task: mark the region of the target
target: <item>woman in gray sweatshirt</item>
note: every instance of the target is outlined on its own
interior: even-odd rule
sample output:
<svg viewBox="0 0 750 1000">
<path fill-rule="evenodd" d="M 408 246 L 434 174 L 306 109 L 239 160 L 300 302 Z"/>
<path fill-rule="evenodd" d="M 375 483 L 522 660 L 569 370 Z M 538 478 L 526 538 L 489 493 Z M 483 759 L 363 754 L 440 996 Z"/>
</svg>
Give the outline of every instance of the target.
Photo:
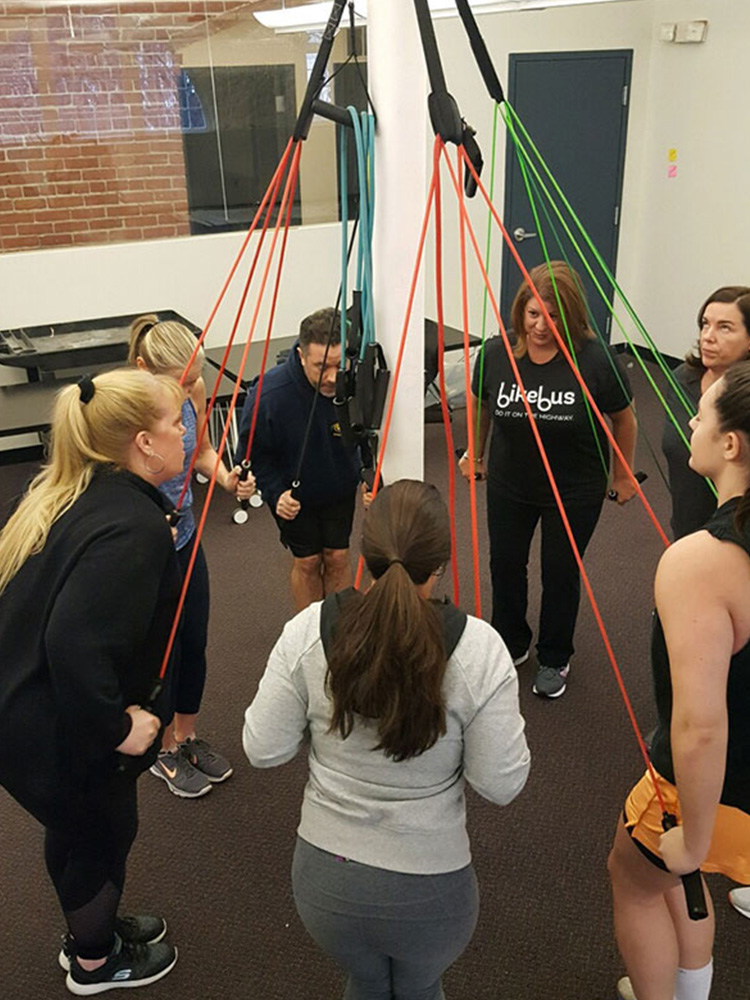
<svg viewBox="0 0 750 1000">
<path fill-rule="evenodd" d="M 489 624 L 429 598 L 450 554 L 449 514 L 435 487 L 405 479 L 379 492 L 364 521 L 362 548 L 373 582 L 366 594 L 348 590 L 308 607 L 287 624 L 270 657 L 256 697 L 246 713 L 242 743 L 252 765 L 269 768 L 291 760 L 308 737 L 310 775 L 305 789 L 292 874 L 295 901 L 302 920 L 314 940 L 348 973 L 347 1000 L 440 1000 L 442 975 L 470 943 L 478 915 L 478 894 L 466 828 L 465 781 L 489 801 L 506 805 L 522 790 L 528 776 L 530 758 L 519 708 L 516 673 L 505 645 Z"/>
</svg>

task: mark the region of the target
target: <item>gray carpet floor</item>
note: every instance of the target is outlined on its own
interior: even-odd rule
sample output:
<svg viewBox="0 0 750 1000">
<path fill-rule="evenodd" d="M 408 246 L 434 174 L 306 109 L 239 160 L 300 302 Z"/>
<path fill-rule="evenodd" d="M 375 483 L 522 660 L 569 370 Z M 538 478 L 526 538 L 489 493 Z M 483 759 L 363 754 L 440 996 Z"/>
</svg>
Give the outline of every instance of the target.
<svg viewBox="0 0 750 1000">
<path fill-rule="evenodd" d="M 342 995 L 343 977 L 306 936 L 292 903 L 289 872 L 306 766 L 302 757 L 279 769 L 256 773 L 244 760 L 240 740 L 242 716 L 255 691 L 271 647 L 293 610 L 288 587 L 288 563 L 267 510 L 254 510 L 244 528 L 231 524 L 231 498 L 218 496 L 204 535 L 212 585 L 209 674 L 200 730 L 234 761 L 235 776 L 201 800 L 185 801 L 172 796 L 164 784 L 148 774 L 140 782 L 141 826 L 129 869 L 125 910 L 164 914 L 181 957 L 173 973 L 145 993 L 154 1000 L 335 1000 Z M 560 701 L 544 702 L 531 695 L 534 660 L 520 669 L 521 699 L 533 761 L 528 787 L 512 805 L 500 810 L 469 793 L 469 825 L 482 899 L 479 925 L 472 944 L 445 977 L 446 996 L 456 1000 L 614 1000 L 616 979 L 623 973 L 612 938 L 606 857 L 624 796 L 643 768 L 588 601 L 583 597 L 568 691 Z M 43 1000 L 67 995 L 56 959 L 61 922 L 43 864 L 41 829 L 0 789 L 0 986 L 8 1000 Z M 624 509 L 607 503 L 585 561 L 636 712 L 644 732 L 654 724 L 648 657 L 653 573 L 663 545 L 636 500 Z M 750 922 L 729 909 L 726 879 L 710 877 L 719 918 L 713 998 L 744 1000 L 750 991 Z M 458 517 L 462 604 L 473 612 L 466 488 L 458 483 Z M 441 426 L 426 426 L 426 477 L 445 489 L 448 480 Z M 669 497 L 642 437 L 637 465 L 649 473 L 647 493 L 663 524 L 668 524 Z M 28 464 L 0 467 L 0 518 L 34 468 Z M 661 432 L 657 406 L 635 378 L 641 424 L 656 449 Z M 483 493 L 480 486 L 480 553 L 485 616 L 490 600 Z M 534 549 L 531 566 L 530 621 L 539 613 L 538 554 Z M 465 444 L 462 412 L 455 413 L 456 444 Z"/>
</svg>

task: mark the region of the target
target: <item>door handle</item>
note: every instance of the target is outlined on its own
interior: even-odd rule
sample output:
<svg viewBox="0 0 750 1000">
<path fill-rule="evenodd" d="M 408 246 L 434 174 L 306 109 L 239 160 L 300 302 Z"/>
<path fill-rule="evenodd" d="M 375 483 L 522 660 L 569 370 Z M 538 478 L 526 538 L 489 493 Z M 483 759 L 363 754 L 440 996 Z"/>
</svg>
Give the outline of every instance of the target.
<svg viewBox="0 0 750 1000">
<path fill-rule="evenodd" d="M 513 236 L 516 241 L 520 243 L 527 239 L 531 238 L 535 238 L 538 234 L 531 232 L 526 232 L 523 227 L 519 226 L 513 230 Z"/>
</svg>

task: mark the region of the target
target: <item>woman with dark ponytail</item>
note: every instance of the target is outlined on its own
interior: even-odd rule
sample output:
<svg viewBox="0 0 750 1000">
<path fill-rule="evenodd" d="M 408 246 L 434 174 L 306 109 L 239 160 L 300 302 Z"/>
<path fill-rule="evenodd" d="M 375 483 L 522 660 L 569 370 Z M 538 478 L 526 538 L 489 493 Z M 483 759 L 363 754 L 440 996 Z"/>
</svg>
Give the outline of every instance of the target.
<svg viewBox="0 0 750 1000">
<path fill-rule="evenodd" d="M 255 699 L 246 713 L 242 743 L 253 766 L 272 767 L 293 759 L 308 734 L 310 776 L 305 790 L 292 875 L 296 906 L 311 937 L 348 973 L 346 1000 L 440 1000 L 442 972 L 461 955 L 473 935 L 478 913 L 478 894 L 466 829 L 465 782 L 493 803 L 507 804 L 522 790 L 530 762 L 518 702 L 517 678 L 509 653 L 497 633 L 485 622 L 464 614 L 448 602 L 431 601 L 432 590 L 451 553 L 448 512 L 435 487 L 404 479 L 378 493 L 363 523 L 362 551 L 374 583 L 366 592 L 344 591 L 308 607 L 287 624 L 272 653 Z"/>
<path fill-rule="evenodd" d="M 750 547 L 750 361 L 735 363 L 701 395 L 697 415 L 689 422 L 692 430 L 690 468 L 713 481 L 718 491 L 718 508 L 703 528 L 676 541 L 660 559 L 655 582 L 656 611 L 652 641 L 652 665 L 659 723 L 651 743 L 651 758 L 667 810 L 679 818 L 679 825 L 662 834 L 661 809 L 648 773 L 633 789 L 627 799 L 610 858 L 617 940 L 630 977 L 619 984 L 620 996 L 629 1000 L 708 1000 L 711 988 L 714 917 L 710 904 L 708 920 L 690 921 L 679 876 L 695 871 L 719 872 L 745 885 L 750 884 Z"/>
</svg>

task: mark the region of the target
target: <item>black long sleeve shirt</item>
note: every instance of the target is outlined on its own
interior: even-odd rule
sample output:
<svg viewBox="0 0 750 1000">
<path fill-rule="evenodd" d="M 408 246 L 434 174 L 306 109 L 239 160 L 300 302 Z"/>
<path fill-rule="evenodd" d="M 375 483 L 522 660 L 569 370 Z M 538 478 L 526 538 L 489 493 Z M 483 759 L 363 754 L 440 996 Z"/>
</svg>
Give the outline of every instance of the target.
<svg viewBox="0 0 750 1000">
<path fill-rule="evenodd" d="M 161 495 L 145 481 L 128 472 L 101 469 L 75 504 L 53 525 L 42 551 L 28 559 L 0 597 L 0 781 L 21 804 L 47 825 L 71 791 L 115 772 L 115 749 L 130 731 L 131 720 L 124 709 L 147 700 L 161 664 L 179 593 L 179 569 Z M 133 762 L 137 771 L 151 765 L 156 746 Z"/>
</svg>

